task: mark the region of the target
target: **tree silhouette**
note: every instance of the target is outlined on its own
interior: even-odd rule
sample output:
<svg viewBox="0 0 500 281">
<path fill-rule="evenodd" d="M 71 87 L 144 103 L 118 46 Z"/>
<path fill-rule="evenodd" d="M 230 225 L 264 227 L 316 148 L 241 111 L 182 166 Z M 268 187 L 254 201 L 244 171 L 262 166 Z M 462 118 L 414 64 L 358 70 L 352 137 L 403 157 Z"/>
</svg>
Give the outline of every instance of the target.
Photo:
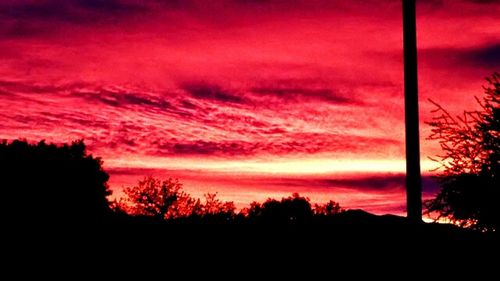
<svg viewBox="0 0 500 281">
<path fill-rule="evenodd" d="M 203 205 L 198 199 L 195 205 L 193 213 L 194 213 L 200 216 L 224 216 L 230 218 L 235 215 L 236 208 L 233 202 L 224 202 L 217 198 L 217 193 L 208 193 L 204 195 L 204 201 Z"/>
<path fill-rule="evenodd" d="M 112 213 L 108 205 L 107 196 L 111 194 L 107 184 L 108 174 L 103 171 L 101 160 L 86 153 L 86 148 L 82 140 L 74 142 L 70 145 L 63 145 L 47 144 L 43 141 L 36 144 L 31 144 L 24 140 L 17 140 L 9 142 L 5 140 L 0 143 L 0 165 L 3 199 L 3 205 L 8 207 L 8 218 L 21 223 L 54 223 L 58 224 L 81 223 L 96 223 L 108 219 Z"/>
<path fill-rule="evenodd" d="M 199 199 L 192 198 L 189 194 L 182 190 L 182 184 L 176 179 L 169 178 L 165 180 L 161 180 L 150 176 L 141 181 L 135 186 L 124 189 L 126 197 L 114 202 L 113 209 L 118 212 L 125 212 L 134 215 L 139 215 L 152 216 L 158 219 L 170 219 L 190 217 L 212 217 L 216 216 L 229 218 L 235 215 L 235 207 L 233 202 L 223 202 L 216 197 L 216 193 L 212 194 L 208 193 L 204 195 L 204 203 Z"/>
<path fill-rule="evenodd" d="M 433 140 L 438 140 L 444 154 L 431 159 L 441 163 L 441 172 L 436 176 L 442 188 L 436 198 L 425 203 L 428 213 L 437 212 L 440 217 L 446 217 L 464 226 L 470 226 L 484 230 L 498 230 L 500 226 L 500 184 L 499 179 L 500 157 L 500 76 L 497 72 L 487 79 L 489 85 L 484 87 L 485 95 L 482 99 L 475 98 L 480 107 L 479 111 L 466 111 L 460 116 L 455 117 L 448 113 L 443 107 L 432 101 L 436 108 L 433 112 L 438 114 L 429 124 L 432 128 L 432 133 L 428 139 Z"/>
<path fill-rule="evenodd" d="M 308 198 L 302 197 L 297 193 L 294 193 L 291 197 L 283 198 L 279 201 L 274 199 L 268 199 L 262 204 L 255 202 L 251 203 L 250 208 L 244 211 L 251 220 L 260 223 L 283 224 L 301 224 L 310 221 L 313 216 L 313 211 Z"/>
<path fill-rule="evenodd" d="M 123 201 L 120 202 L 121 208 L 131 214 L 151 216 L 161 219 L 165 219 L 169 217 L 176 217 L 184 214 L 186 207 L 182 205 L 190 204 L 194 204 L 188 194 L 182 191 L 182 184 L 177 180 L 170 178 L 162 181 L 162 180 L 149 176 L 151 177 L 146 177 L 136 185 L 125 189 L 124 192 L 126 196 Z"/>
<path fill-rule="evenodd" d="M 330 201 L 324 204 L 314 204 L 314 206 L 313 211 L 315 215 L 319 215 L 330 216 L 336 215 L 344 211 L 341 207 L 339 203 L 338 203 L 331 200 Z"/>
</svg>

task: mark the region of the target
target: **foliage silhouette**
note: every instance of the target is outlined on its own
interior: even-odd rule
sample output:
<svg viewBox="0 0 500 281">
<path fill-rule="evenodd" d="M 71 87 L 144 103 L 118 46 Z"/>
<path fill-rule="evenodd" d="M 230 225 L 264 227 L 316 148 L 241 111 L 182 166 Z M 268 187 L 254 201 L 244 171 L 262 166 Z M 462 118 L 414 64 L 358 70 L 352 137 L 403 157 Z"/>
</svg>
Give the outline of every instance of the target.
<svg viewBox="0 0 500 281">
<path fill-rule="evenodd" d="M 303 224 L 311 221 L 314 214 L 309 199 L 305 197 L 301 197 L 298 193 L 294 193 L 291 197 L 283 198 L 279 201 L 274 199 L 268 199 L 262 204 L 255 202 L 251 204 L 249 209 L 245 211 L 251 221 L 268 224 Z"/>
<path fill-rule="evenodd" d="M 489 86 L 483 87 L 486 95 L 481 99 L 475 98 L 480 107 L 479 111 L 465 111 L 462 116 L 454 117 L 438 104 L 432 101 L 437 108 L 432 112 L 439 114 L 428 123 L 432 128 L 432 133 L 428 139 L 433 140 L 438 140 L 444 153 L 436 159 L 431 159 L 441 163 L 441 172 L 436 176 L 442 188 L 435 199 L 424 202 L 428 213 L 438 213 L 439 217 L 445 217 L 464 226 L 469 226 L 482 230 L 500 230 L 500 183 L 499 179 L 500 159 L 500 74 L 496 73 L 487 79 Z"/>
<path fill-rule="evenodd" d="M 176 180 L 170 178 L 166 180 L 162 180 L 151 177 L 146 177 L 135 186 L 124 189 L 126 196 L 119 206 L 128 213 L 139 215 L 153 216 L 160 219 L 165 219 L 176 215 L 183 211 L 181 204 L 182 205 L 189 201 L 188 195 L 182 191 L 182 185 Z"/>
<path fill-rule="evenodd" d="M 250 207 L 238 214 L 233 203 L 219 200 L 216 194 L 206 194 L 204 199 L 194 199 L 183 191 L 180 183 L 171 179 L 161 180 L 149 177 L 130 189 L 129 194 L 133 196 L 109 204 L 106 198 L 110 193 L 107 183 L 108 176 L 102 169 L 102 161 L 86 153 L 83 141 L 78 141 L 68 145 L 56 145 L 43 142 L 32 144 L 25 141 L 2 141 L 0 145 L 0 162 L 4 208 L 8 210 L 7 219 L 20 225 L 41 226 L 36 230 L 48 230 L 72 225 L 85 227 L 79 233 L 97 234 L 101 238 L 103 233 L 114 239 L 128 233 L 134 236 L 126 240 L 137 239 L 136 233 L 145 231 L 147 239 L 151 239 L 150 235 L 168 235 L 173 242 L 194 233 L 198 237 L 216 237 L 229 246 L 230 237 L 239 237 L 240 241 L 250 241 L 260 237 L 269 242 L 281 241 L 285 235 L 296 241 L 350 241 L 386 239 L 390 240 L 424 232 L 429 237 L 468 239 L 487 239 L 491 237 L 475 235 L 446 226 L 409 224 L 406 219 L 394 216 L 377 216 L 358 210 L 343 211 L 339 204 L 331 201 L 323 205 L 316 204 L 312 207 L 308 198 L 296 194 L 280 200 L 270 199 L 263 203 L 252 203 Z M 154 204 L 144 198 L 144 190 L 148 191 L 147 196 L 156 196 Z M 99 231 L 95 233 L 89 224 L 99 224 Z M 302 231 L 309 233 L 312 239 L 303 240 Z M 136 204 L 131 204 L 131 198 L 138 198 Z M 242 235 L 248 235 L 249 240 L 241 239 Z M 27 233 L 38 235 L 40 231 Z M 271 225 L 272 232 L 267 231 Z M 205 242 L 213 243 L 212 239 Z"/>
<path fill-rule="evenodd" d="M 236 208 L 233 202 L 224 202 L 217 198 L 217 193 L 208 193 L 204 195 L 204 203 L 202 203 L 198 199 L 194 207 L 193 214 L 203 217 L 209 217 L 207 216 L 216 217 L 230 219 L 234 217 Z"/>
<path fill-rule="evenodd" d="M 112 213 L 108 205 L 107 196 L 111 194 L 107 184 L 109 176 L 102 168 L 102 160 L 87 154 L 85 145 L 82 140 L 76 141 L 69 145 L 65 144 L 60 146 L 42 141 L 36 144 L 31 144 L 24 140 L 15 140 L 10 143 L 5 140 L 0 143 L 0 166 L 4 203 L 9 209 L 8 218 L 14 222 L 58 224 L 83 223 L 97 223 L 109 219 Z"/>
<path fill-rule="evenodd" d="M 331 200 L 330 201 L 324 204 L 314 204 L 313 213 L 318 216 L 320 215 L 327 216 L 333 216 L 339 214 L 344 211 L 341 207 L 339 203 L 338 203 Z"/>
<path fill-rule="evenodd" d="M 193 222 L 204 223 L 243 223 L 241 222 L 264 224 L 299 224 L 310 223 L 314 217 L 331 217 L 344 211 L 337 202 L 330 201 L 325 204 L 315 204 L 313 209 L 309 199 L 296 193 L 289 197 L 283 198 L 279 201 L 275 199 L 269 199 L 262 203 L 254 202 L 237 214 L 234 202 L 225 202 L 218 199 L 216 193 L 206 193 L 203 200 L 193 198 L 182 189 L 182 184 L 177 180 L 170 178 L 163 180 L 152 177 L 146 177 L 135 186 L 126 188 L 124 192 L 126 196 L 112 203 L 112 207 L 116 212 L 129 214 L 133 216 L 142 216 L 151 217 L 159 220 Z"/>
<path fill-rule="evenodd" d="M 133 215 L 151 216 L 161 220 L 191 217 L 214 217 L 216 216 L 230 218 L 235 215 L 235 207 L 233 202 L 223 202 L 216 198 L 216 193 L 213 194 L 209 193 L 204 195 L 204 203 L 199 199 L 194 199 L 182 189 L 182 184 L 177 180 L 170 178 L 163 180 L 149 176 L 145 178 L 136 185 L 125 189 L 124 192 L 126 196 L 120 200 L 113 203 L 113 208 L 119 212 L 124 212 Z"/>
</svg>

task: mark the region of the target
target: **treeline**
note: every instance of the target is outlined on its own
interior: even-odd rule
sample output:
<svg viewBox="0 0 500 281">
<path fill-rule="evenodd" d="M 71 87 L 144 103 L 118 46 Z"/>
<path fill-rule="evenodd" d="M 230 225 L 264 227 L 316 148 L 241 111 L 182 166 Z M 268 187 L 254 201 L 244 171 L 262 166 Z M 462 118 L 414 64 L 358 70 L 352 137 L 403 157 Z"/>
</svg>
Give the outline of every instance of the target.
<svg viewBox="0 0 500 281">
<path fill-rule="evenodd" d="M 254 202 L 238 212 L 233 203 L 221 201 L 215 194 L 206 194 L 203 199 L 192 198 L 177 180 L 169 179 L 162 180 L 148 177 L 125 190 L 125 197 L 109 203 L 108 196 L 112 193 L 107 183 L 109 176 L 102 168 L 102 159 L 87 154 L 83 140 L 61 145 L 49 144 L 44 142 L 30 143 L 24 140 L 0 141 L 0 172 L 2 196 L 2 206 L 4 210 L 3 228 L 40 238 L 45 233 L 63 233 L 76 227 L 78 234 L 90 233 L 95 238 L 104 233 L 113 237 L 121 237 L 126 240 L 135 235 L 167 235 L 183 242 L 185 237 L 199 235 L 216 238 L 227 245 L 236 235 L 253 239 L 260 237 L 266 241 L 272 233 L 281 233 L 276 239 L 287 237 L 293 241 L 338 241 L 390 241 L 404 237 L 412 237 L 418 241 L 440 239 L 445 242 L 452 238 L 457 241 L 495 239 L 495 236 L 488 236 L 459 229 L 451 225 L 423 224 L 411 224 L 404 217 L 390 216 L 376 216 L 360 210 L 343 210 L 338 203 L 331 201 L 324 204 L 311 204 L 310 200 L 297 194 L 279 200 L 269 199 L 264 202 Z M 307 240 L 301 235 L 310 235 Z M 20 231 L 29 227 L 29 231 Z M 112 230 L 107 233 L 100 230 Z"/>
<path fill-rule="evenodd" d="M 280 200 L 269 199 L 264 202 L 253 202 L 248 207 L 238 211 L 233 202 L 223 202 L 214 194 L 208 193 L 201 199 L 194 198 L 184 191 L 180 182 L 171 178 L 163 180 L 147 176 L 136 185 L 125 189 L 123 198 L 109 202 L 107 197 L 112 194 L 107 182 L 110 176 L 102 169 L 102 160 L 87 153 L 84 142 L 80 140 L 69 144 L 57 145 L 44 142 L 30 143 L 25 140 L 16 140 L 9 142 L 4 140 L 0 144 L 0 165 L 4 203 L 10 212 L 9 218 L 16 222 L 36 222 L 64 224 L 73 223 L 111 223 L 119 221 L 184 222 L 209 223 L 240 223 L 244 222 L 282 224 L 303 224 L 319 218 L 326 219 L 343 211 L 339 204 L 333 201 L 322 204 L 311 204 L 310 200 L 296 193 Z"/>
<path fill-rule="evenodd" d="M 339 204 L 333 201 L 322 204 L 311 204 L 309 198 L 300 196 L 297 192 L 280 200 L 268 198 L 264 203 L 254 202 L 238 212 L 233 202 L 220 201 L 216 193 L 206 193 L 203 199 L 195 199 L 182 189 L 182 184 L 176 179 L 161 180 L 153 177 L 147 177 L 136 185 L 125 189 L 125 196 L 111 203 L 111 209 L 120 214 L 151 217 L 157 220 L 198 220 L 203 219 L 216 221 L 247 220 L 255 222 L 270 223 L 304 223 L 309 221 L 314 217 L 326 217 L 336 215 L 343 211 Z"/>
</svg>

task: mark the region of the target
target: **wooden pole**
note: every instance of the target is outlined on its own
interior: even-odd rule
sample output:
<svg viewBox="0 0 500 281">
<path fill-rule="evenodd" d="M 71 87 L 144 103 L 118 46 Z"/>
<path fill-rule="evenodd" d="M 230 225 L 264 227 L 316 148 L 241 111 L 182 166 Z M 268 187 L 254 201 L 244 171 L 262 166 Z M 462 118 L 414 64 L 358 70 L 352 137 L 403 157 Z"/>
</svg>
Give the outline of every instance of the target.
<svg viewBox="0 0 500 281">
<path fill-rule="evenodd" d="M 405 128 L 406 150 L 406 182 L 407 204 L 407 218 L 414 222 L 422 222 L 422 216 L 421 181 L 420 158 L 419 135 L 418 91 L 417 60 L 416 22 L 416 0 L 403 0 L 403 34 L 404 56 L 404 81 L 405 103 Z"/>
</svg>

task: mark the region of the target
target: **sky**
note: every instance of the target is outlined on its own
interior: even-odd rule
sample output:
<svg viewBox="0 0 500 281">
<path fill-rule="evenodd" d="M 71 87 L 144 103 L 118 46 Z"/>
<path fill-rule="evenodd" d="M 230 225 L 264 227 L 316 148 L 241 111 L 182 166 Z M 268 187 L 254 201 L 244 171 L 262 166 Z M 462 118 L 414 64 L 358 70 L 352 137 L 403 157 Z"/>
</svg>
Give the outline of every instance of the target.
<svg viewBox="0 0 500 281">
<path fill-rule="evenodd" d="M 121 196 L 123 187 L 131 186 L 147 175 L 178 178 L 192 195 L 199 196 L 207 192 L 217 192 L 221 199 L 233 201 L 239 206 L 271 197 L 279 198 L 298 192 L 316 202 L 337 201 L 345 208 L 361 208 L 374 213 L 405 214 L 404 169 L 404 129 L 401 1 L 393 0 L 142 0 L 1 0 L 0 8 L 0 139 L 23 139 L 61 143 L 83 138 L 90 153 L 103 158 L 115 197 Z M 500 0 L 418 0 L 417 11 L 422 169 L 424 173 L 424 198 L 431 198 L 438 188 L 429 177 L 435 164 L 426 158 L 439 153 L 439 144 L 426 140 L 430 131 L 425 122 L 432 119 L 430 97 L 456 115 L 465 109 L 475 109 L 474 96 L 480 96 L 485 77 L 500 69 Z"/>
</svg>

